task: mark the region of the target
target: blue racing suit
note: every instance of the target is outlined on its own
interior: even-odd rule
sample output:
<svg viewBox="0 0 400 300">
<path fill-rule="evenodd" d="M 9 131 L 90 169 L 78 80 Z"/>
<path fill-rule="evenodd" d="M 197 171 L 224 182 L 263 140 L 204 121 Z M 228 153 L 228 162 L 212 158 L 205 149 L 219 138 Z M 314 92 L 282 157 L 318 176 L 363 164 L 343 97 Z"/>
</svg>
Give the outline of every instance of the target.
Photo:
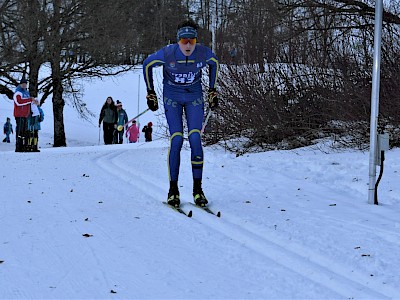
<svg viewBox="0 0 400 300">
<path fill-rule="evenodd" d="M 180 49 L 178 44 L 173 44 L 164 47 L 157 52 L 149 56 L 143 63 L 143 69 L 144 79 L 148 90 L 154 90 L 152 68 L 158 66 L 163 66 L 163 100 L 165 112 L 170 134 L 170 147 L 168 157 L 168 168 L 170 181 L 178 181 L 180 161 L 180 153 L 183 143 L 183 110 L 185 112 L 188 130 L 188 137 L 191 149 L 191 159 L 193 179 L 202 179 L 203 163 L 203 151 L 201 141 L 201 130 L 204 114 L 204 104 L 201 80 L 203 67 L 209 65 L 209 88 L 215 88 L 217 80 L 219 67 L 218 59 L 210 48 L 203 45 L 197 44 L 192 54 L 188 57 L 184 55 Z"/>
</svg>

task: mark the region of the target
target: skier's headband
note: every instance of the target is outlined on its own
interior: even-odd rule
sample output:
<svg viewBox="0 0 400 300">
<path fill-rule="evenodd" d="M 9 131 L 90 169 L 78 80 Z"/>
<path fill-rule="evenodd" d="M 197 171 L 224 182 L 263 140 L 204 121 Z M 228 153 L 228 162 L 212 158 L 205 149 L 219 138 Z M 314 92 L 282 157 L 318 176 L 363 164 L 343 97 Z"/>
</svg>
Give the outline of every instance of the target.
<svg viewBox="0 0 400 300">
<path fill-rule="evenodd" d="M 179 29 L 178 28 L 177 35 L 177 39 L 178 41 L 183 38 L 191 38 L 189 39 L 197 38 L 197 31 L 195 28 L 188 26 L 184 27 L 183 27 Z"/>
</svg>

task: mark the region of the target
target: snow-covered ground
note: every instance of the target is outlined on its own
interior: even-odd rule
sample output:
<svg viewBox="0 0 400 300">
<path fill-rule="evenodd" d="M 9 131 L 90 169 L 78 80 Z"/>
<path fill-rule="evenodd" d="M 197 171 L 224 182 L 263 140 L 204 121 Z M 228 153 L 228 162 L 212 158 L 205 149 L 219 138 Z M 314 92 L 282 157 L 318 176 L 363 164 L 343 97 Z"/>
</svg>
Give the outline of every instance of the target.
<svg viewBox="0 0 400 300">
<path fill-rule="evenodd" d="M 41 153 L 14 153 L 14 144 L 0 143 L 0 299 L 225 299 L 400 299 L 399 251 L 400 243 L 400 149 L 391 150 L 386 155 L 384 174 L 379 189 L 379 206 L 368 204 L 368 153 L 350 151 L 326 153 L 311 147 L 292 151 L 272 151 L 238 157 L 217 147 L 205 147 L 204 191 L 210 202 L 210 208 L 223 214 L 218 218 L 190 205 L 192 185 L 189 148 L 187 143 L 182 151 L 180 186 L 183 211 L 193 210 L 193 218 L 188 218 L 163 205 L 168 189 L 167 162 L 168 140 L 158 139 L 150 143 L 127 144 L 106 146 L 98 143 L 99 131 L 95 117 L 90 124 L 79 119 L 71 108 L 66 108 L 65 120 L 68 148 L 52 148 L 52 114 L 49 100 L 43 107 L 46 115 L 40 135 Z M 137 91 L 138 73 L 131 72 L 112 80 L 92 82 L 85 87 L 85 100 L 97 115 L 108 94 L 121 100 L 131 117 L 137 112 L 137 99 L 141 98 L 140 108 L 145 109 L 144 85 Z M 0 97 L 0 121 L 12 116 L 12 102 Z M 156 120 L 155 114 L 149 112 L 142 119 L 144 123 Z"/>
</svg>

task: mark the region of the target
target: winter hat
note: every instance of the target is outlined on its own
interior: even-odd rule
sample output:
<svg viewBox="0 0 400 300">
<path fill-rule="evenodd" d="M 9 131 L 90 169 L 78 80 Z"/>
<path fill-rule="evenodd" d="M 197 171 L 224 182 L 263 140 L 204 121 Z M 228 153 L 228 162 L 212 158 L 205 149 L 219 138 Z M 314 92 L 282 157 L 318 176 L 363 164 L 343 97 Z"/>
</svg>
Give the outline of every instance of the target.
<svg viewBox="0 0 400 300">
<path fill-rule="evenodd" d="M 132 123 L 135 124 L 136 122 L 136 120 L 133 120 Z"/>
<path fill-rule="evenodd" d="M 20 84 L 27 83 L 28 82 L 26 78 L 24 77 L 22 77 L 20 81 Z"/>
<path fill-rule="evenodd" d="M 177 35 L 177 39 L 179 40 L 182 38 L 197 38 L 197 31 L 195 28 L 188 26 L 184 27 L 183 27 L 179 29 L 178 28 Z"/>
<path fill-rule="evenodd" d="M 118 99 L 116 102 L 116 106 L 122 106 L 122 104 Z"/>
</svg>

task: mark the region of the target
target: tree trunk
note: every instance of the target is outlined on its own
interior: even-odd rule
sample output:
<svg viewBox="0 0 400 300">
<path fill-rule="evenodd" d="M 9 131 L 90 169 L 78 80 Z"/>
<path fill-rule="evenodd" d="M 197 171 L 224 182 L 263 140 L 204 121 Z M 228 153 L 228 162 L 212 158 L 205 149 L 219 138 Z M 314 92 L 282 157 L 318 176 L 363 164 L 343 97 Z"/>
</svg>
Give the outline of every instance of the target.
<svg viewBox="0 0 400 300">
<path fill-rule="evenodd" d="M 37 97 L 38 95 L 38 85 L 39 71 L 41 63 L 36 63 L 39 61 L 37 60 L 30 60 L 29 67 L 30 65 L 29 80 L 29 91 L 31 96 L 33 97 Z"/>
<path fill-rule="evenodd" d="M 57 60 L 51 63 L 52 71 L 53 95 L 53 101 L 52 99 L 53 104 L 54 124 L 54 142 L 53 147 L 66 147 L 66 138 L 65 134 L 63 112 L 65 104 L 63 97 L 63 88 L 61 78 L 60 62 L 56 59 Z"/>
</svg>

